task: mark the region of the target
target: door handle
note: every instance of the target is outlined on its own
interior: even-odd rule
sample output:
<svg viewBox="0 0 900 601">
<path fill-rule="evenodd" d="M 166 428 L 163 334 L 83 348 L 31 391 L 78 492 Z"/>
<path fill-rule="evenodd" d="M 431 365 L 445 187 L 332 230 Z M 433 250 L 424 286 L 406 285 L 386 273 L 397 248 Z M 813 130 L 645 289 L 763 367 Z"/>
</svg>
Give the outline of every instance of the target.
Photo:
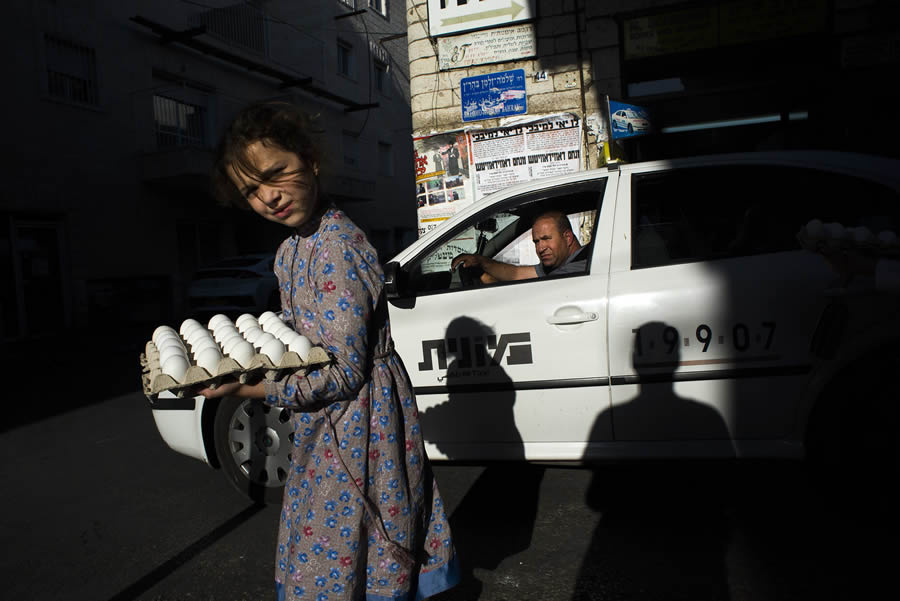
<svg viewBox="0 0 900 601">
<path fill-rule="evenodd" d="M 548 318 L 547 323 L 554 325 L 561 325 L 574 324 L 597 320 L 599 318 L 599 314 L 595 312 L 581 312 L 581 313 L 566 315 L 555 315 Z"/>
</svg>

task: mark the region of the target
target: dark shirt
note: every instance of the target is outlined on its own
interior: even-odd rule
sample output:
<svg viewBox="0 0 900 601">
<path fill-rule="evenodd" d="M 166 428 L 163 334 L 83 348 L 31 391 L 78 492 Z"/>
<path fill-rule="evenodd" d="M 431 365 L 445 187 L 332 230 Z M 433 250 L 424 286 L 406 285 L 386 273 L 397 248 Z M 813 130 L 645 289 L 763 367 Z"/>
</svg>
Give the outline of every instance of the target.
<svg viewBox="0 0 900 601">
<path fill-rule="evenodd" d="M 587 257 L 588 257 L 587 247 L 583 247 L 568 257 L 568 259 L 563 264 L 547 272 L 542 264 L 538 263 L 535 267 L 538 277 L 542 277 L 555 276 L 574 273 L 584 273 L 586 270 Z"/>
</svg>

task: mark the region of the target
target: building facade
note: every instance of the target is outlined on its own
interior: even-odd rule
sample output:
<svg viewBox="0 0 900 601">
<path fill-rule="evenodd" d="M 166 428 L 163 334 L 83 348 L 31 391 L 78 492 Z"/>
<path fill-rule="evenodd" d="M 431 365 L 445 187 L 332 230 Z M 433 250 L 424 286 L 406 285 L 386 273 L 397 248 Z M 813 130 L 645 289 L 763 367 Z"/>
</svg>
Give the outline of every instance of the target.
<svg viewBox="0 0 900 601">
<path fill-rule="evenodd" d="M 469 127 L 495 128 L 505 121 L 495 117 L 466 122 L 464 79 L 523 70 L 528 116 L 567 112 L 583 119 L 583 169 L 602 165 L 610 156 L 630 161 L 723 152 L 787 148 L 828 148 L 897 156 L 895 140 L 900 128 L 891 108 L 899 99 L 886 74 L 896 70 L 900 56 L 900 12 L 896 3 L 879 0 L 643 0 L 631 1 L 581 0 L 407 0 L 411 102 L 414 136 Z M 651 116 L 652 130 L 647 134 L 610 144 L 610 100 L 641 107 Z M 520 31 L 531 37 L 530 43 L 518 41 Z"/>
<path fill-rule="evenodd" d="M 256 100 L 279 99 L 298 104 L 315 116 L 325 159 L 322 169 L 323 188 L 366 230 L 381 253 L 389 256 L 414 236 L 414 214 L 408 211 L 412 178 L 406 19 L 402 0 L 318 0 L 305 2 L 210 0 L 161 2 L 96 0 L 74 3 L 51 0 L 16 0 L 8 4 L 4 39 L 9 87 L 4 169 L 15 182 L 0 198 L 0 342 L 8 345 L 68 330 L 88 332 L 113 324 L 179 323 L 187 314 L 185 293 L 193 271 L 225 257 L 253 252 L 273 252 L 286 232 L 246 212 L 217 206 L 207 189 L 212 150 L 225 126 L 238 109 Z"/>
</svg>

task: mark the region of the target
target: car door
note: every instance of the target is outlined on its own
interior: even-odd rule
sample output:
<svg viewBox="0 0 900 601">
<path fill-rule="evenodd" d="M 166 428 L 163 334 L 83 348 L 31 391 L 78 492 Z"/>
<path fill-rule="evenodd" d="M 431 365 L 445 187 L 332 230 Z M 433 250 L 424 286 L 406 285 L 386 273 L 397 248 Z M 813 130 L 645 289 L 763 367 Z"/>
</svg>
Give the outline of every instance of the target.
<svg viewBox="0 0 900 601">
<path fill-rule="evenodd" d="M 610 281 L 610 370 L 614 436 L 617 441 L 641 442 L 646 452 L 709 455 L 753 454 L 796 455 L 802 451 L 796 422 L 798 404 L 808 378 L 811 338 L 837 278 L 820 256 L 800 249 L 795 237 L 801 226 L 813 218 L 864 226 L 862 214 L 875 219 L 885 210 L 869 205 L 878 194 L 841 174 L 793 166 L 748 164 L 678 167 L 662 163 L 649 168 L 631 170 L 620 180 L 615 239 L 620 242 L 613 253 Z"/>
<path fill-rule="evenodd" d="M 486 208 L 443 230 L 443 235 L 402 261 L 403 276 L 409 279 L 405 294 L 389 302 L 393 337 L 414 385 L 429 455 L 440 459 L 581 459 L 588 440 L 607 441 L 611 439 L 606 348 L 606 292 L 613 205 L 603 199 L 615 193 L 615 177 L 595 176 L 587 181 L 555 186 L 510 197 L 495 195 L 483 201 Z M 587 273 L 468 287 L 458 273 L 449 273 L 449 263 L 456 254 L 481 249 L 481 254 L 523 264 L 537 263 L 530 235 L 530 217 L 547 208 L 559 208 L 569 215 L 581 240 L 591 244 Z"/>
</svg>

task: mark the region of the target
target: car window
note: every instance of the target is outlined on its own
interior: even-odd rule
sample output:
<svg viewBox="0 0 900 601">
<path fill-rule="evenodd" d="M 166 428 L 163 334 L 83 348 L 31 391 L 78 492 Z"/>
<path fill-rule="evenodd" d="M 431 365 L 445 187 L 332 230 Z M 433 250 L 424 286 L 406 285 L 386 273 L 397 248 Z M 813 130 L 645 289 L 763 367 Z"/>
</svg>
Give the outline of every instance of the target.
<svg viewBox="0 0 900 601">
<path fill-rule="evenodd" d="M 600 179 L 584 184 L 560 187 L 537 194 L 517 197 L 475 215 L 466 222 L 447 232 L 443 238 L 410 262 L 404 270 L 408 275 L 404 293 L 411 295 L 449 292 L 480 285 L 467 279 L 462 270 L 450 271 L 450 264 L 455 257 L 465 253 L 480 254 L 498 261 L 515 265 L 535 265 L 538 261 L 531 235 L 531 225 L 535 217 L 551 210 L 561 211 L 568 216 L 576 237 L 584 247 L 592 243 L 606 180 Z M 590 266 L 587 260 L 583 271 L 569 275 L 579 276 L 589 272 Z M 516 282 L 503 282 L 490 285 L 525 284 L 533 279 Z M 589 248 L 582 256 L 590 256 Z"/>
<path fill-rule="evenodd" d="M 847 226 L 867 226 L 873 233 L 897 227 L 896 208 L 899 197 L 894 190 L 861 178 L 807 168 L 755 166 L 689 168 L 635 175 L 632 182 L 632 268 L 637 268 L 795 250 L 799 248 L 796 236 L 801 227 L 814 218 L 827 222 L 835 221 Z"/>
</svg>

